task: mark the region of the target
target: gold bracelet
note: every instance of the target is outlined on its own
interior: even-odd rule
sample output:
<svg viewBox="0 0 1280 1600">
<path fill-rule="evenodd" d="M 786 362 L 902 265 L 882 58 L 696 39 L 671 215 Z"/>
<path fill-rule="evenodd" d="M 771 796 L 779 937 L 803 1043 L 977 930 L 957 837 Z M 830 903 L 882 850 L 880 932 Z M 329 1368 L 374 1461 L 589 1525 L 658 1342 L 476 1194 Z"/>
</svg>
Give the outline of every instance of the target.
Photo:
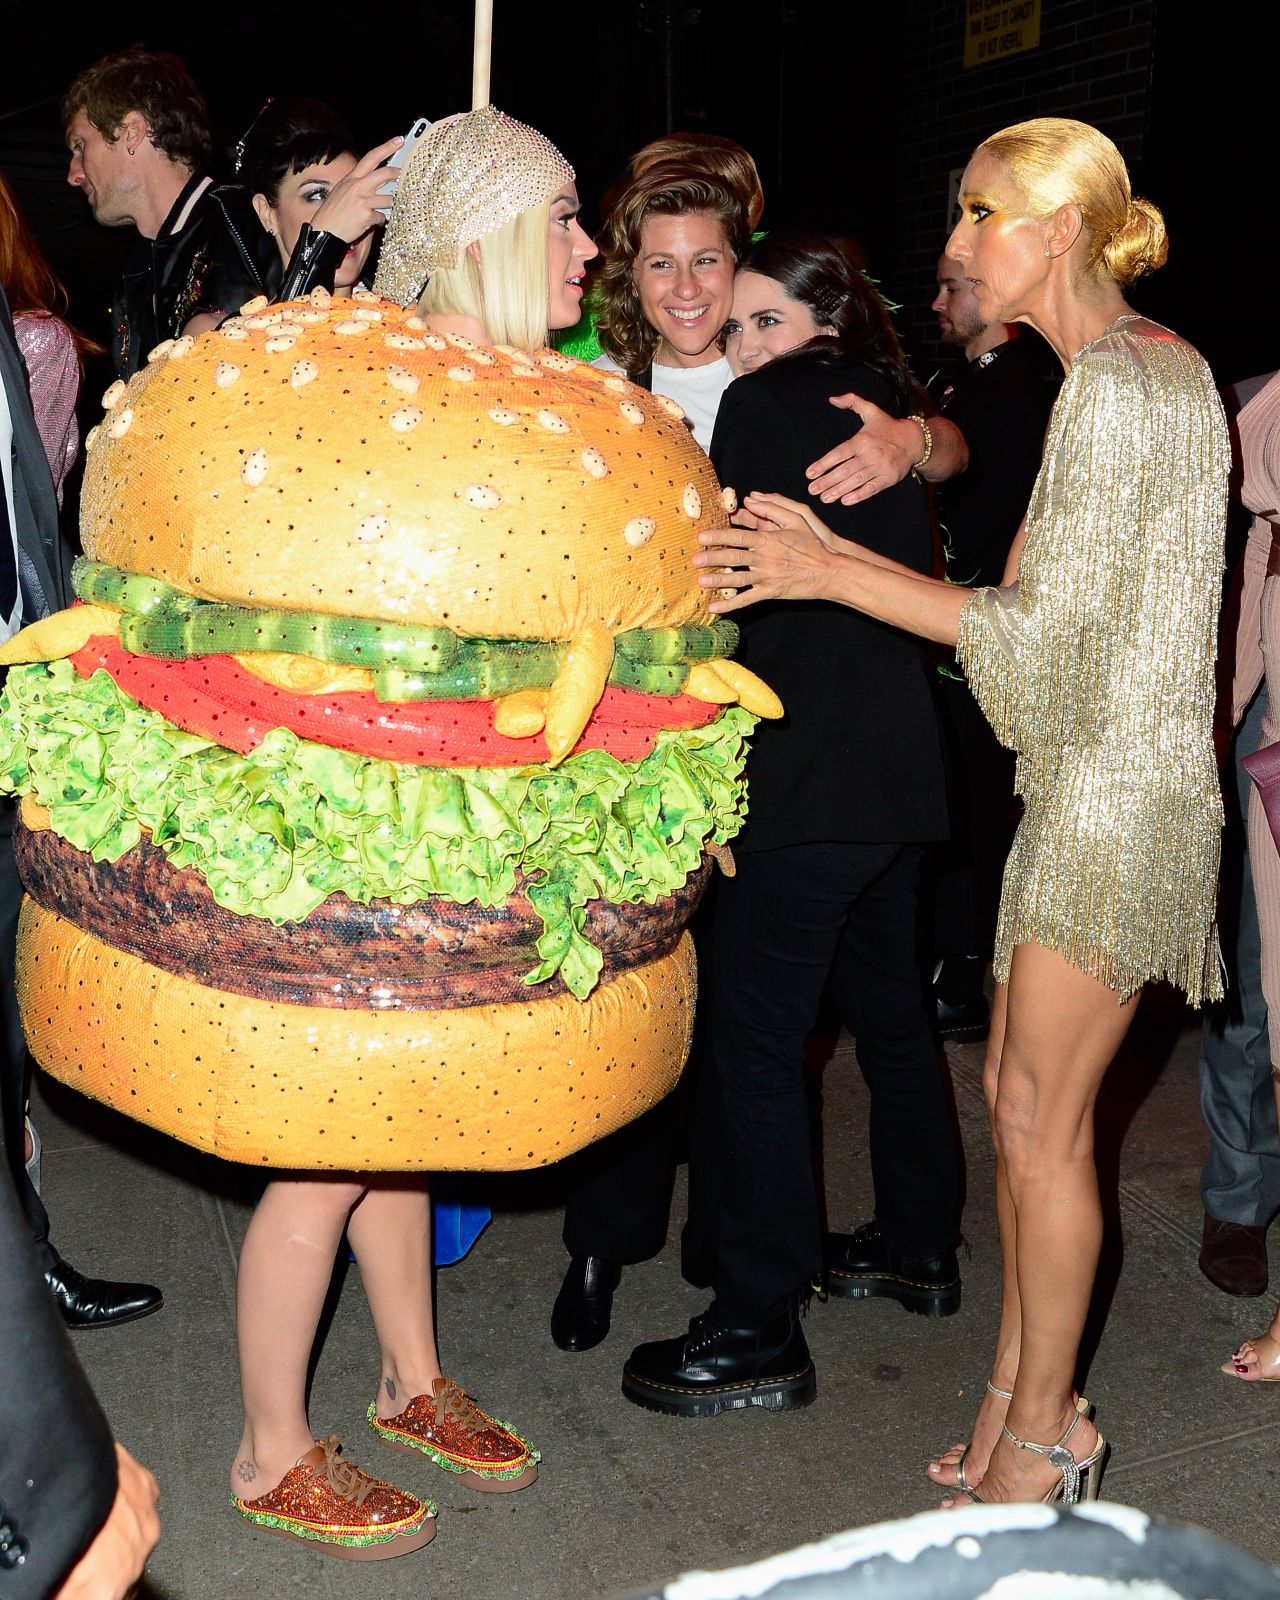
<svg viewBox="0 0 1280 1600">
<path fill-rule="evenodd" d="M 911 470 L 918 473 L 929 461 L 933 450 L 933 437 L 932 432 L 923 415 L 919 414 L 912 414 L 906 419 L 917 424 L 921 431 L 924 443 L 924 451 L 918 460 L 913 463 Z"/>
</svg>

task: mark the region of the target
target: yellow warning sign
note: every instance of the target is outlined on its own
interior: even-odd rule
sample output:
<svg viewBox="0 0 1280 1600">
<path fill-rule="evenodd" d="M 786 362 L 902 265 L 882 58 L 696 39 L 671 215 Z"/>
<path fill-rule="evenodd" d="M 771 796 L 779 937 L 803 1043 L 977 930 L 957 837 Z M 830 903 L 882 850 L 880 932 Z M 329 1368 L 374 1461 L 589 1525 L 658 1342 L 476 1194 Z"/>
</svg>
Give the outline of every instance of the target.
<svg viewBox="0 0 1280 1600">
<path fill-rule="evenodd" d="M 966 10 L 963 65 L 967 68 L 1035 48 L 1040 41 L 1041 0 L 967 0 Z"/>
</svg>

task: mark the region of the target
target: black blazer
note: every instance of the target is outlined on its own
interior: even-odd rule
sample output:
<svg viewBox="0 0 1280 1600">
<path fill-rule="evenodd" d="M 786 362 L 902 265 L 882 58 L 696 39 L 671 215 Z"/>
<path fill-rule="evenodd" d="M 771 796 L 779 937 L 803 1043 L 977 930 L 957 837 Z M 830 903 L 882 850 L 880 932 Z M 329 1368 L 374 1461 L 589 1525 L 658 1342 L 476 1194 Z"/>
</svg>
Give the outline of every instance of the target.
<svg viewBox="0 0 1280 1600">
<path fill-rule="evenodd" d="M 9 1600 L 38 1600 L 56 1588 L 106 1519 L 116 1488 L 116 1462 L 110 1432 L 78 1363 L 37 1261 L 30 1226 L 19 1206 L 5 1161 L 0 1155 L 0 1533 L 0 1595 Z M 31 411 L 25 371 L 13 335 L 7 299 L 0 288 L 0 379 L 13 423 L 13 499 L 26 622 L 67 603 L 66 555 L 58 540 L 57 506 L 49 469 Z M 0 1052 L 6 1048 L 6 1030 L 0 1030 Z M 25 1562 L 11 1565 L 25 1546 Z M 6 828 L 0 847 L 10 848 Z"/>
<path fill-rule="evenodd" d="M 787 708 L 783 721 L 759 723 L 747 765 L 749 820 L 734 849 L 759 849 L 814 841 L 921 842 L 947 837 L 948 828 L 942 755 L 931 682 L 922 645 L 915 638 L 834 602 L 770 602 L 734 615 L 743 627 L 739 658 L 774 688 Z M 774 491 L 808 502 L 806 467 L 861 426 L 855 413 L 830 406 L 828 397 L 851 391 L 893 410 L 887 381 L 864 366 L 833 367 L 799 356 L 779 359 L 729 385 L 719 410 L 710 453 L 720 479 L 743 498 L 749 490 Z M 932 565 L 932 531 L 926 489 L 913 475 L 855 507 L 814 505 L 833 531 L 925 574 Z"/>
</svg>

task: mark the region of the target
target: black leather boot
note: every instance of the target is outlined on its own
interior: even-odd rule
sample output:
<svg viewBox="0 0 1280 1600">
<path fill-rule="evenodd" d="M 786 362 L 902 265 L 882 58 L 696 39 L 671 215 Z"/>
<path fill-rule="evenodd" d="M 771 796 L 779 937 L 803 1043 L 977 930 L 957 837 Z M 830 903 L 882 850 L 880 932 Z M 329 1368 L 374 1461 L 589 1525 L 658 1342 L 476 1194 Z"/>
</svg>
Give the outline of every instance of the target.
<svg viewBox="0 0 1280 1600">
<path fill-rule="evenodd" d="M 815 1370 L 794 1307 L 759 1326 L 731 1327 L 719 1320 L 713 1309 L 691 1320 L 688 1333 L 681 1337 L 639 1345 L 624 1367 L 622 1386 L 624 1396 L 638 1405 L 670 1415 L 707 1416 L 755 1405 L 772 1411 L 799 1408 L 812 1402 L 816 1394 Z"/>
<path fill-rule="evenodd" d="M 579 1352 L 593 1348 L 603 1341 L 610 1330 L 612 1299 L 620 1280 L 620 1265 L 617 1261 L 595 1256 L 573 1256 L 552 1309 L 551 1330 L 553 1341 L 561 1350 Z"/>
<path fill-rule="evenodd" d="M 149 1315 L 160 1309 L 163 1301 L 161 1290 L 153 1285 L 88 1278 L 58 1256 L 44 1274 L 67 1328 L 78 1330 L 117 1326 Z"/>
<path fill-rule="evenodd" d="M 982 1042 L 988 1037 L 990 1014 L 983 987 L 987 961 L 983 957 L 958 955 L 942 957 L 933 970 L 932 993 L 940 1037 L 961 1042 Z"/>
<path fill-rule="evenodd" d="M 826 1287 L 830 1296 L 852 1298 L 894 1298 L 908 1310 L 936 1318 L 951 1315 L 960 1308 L 961 1286 L 956 1249 L 951 1246 L 931 1254 L 905 1255 L 890 1250 L 876 1221 L 872 1220 L 850 1234 L 828 1233 L 824 1251 Z"/>
</svg>

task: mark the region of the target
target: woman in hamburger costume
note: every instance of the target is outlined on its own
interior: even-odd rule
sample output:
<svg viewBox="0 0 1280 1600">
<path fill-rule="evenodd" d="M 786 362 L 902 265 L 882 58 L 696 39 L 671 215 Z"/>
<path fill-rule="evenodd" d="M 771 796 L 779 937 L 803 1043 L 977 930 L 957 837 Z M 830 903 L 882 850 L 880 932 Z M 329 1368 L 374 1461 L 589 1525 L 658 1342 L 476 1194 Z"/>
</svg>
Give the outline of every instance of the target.
<svg viewBox="0 0 1280 1600">
<path fill-rule="evenodd" d="M 737 631 L 713 620 L 687 566 L 699 530 L 724 519 L 717 483 L 670 403 L 543 348 L 548 330 L 575 322 L 590 242 L 578 224 L 572 168 L 541 135 L 490 107 L 435 125 L 407 162 L 383 246 L 376 294 L 249 305 L 211 334 L 162 346 L 128 387 L 114 385 L 89 450 L 77 592 L 83 603 L 18 636 L 0 714 L 0 784 L 24 796 L 20 860 L 27 889 L 18 980 L 32 1053 L 53 1074 L 203 1149 L 279 1171 L 251 1218 L 240 1258 L 237 1320 L 246 1425 L 229 1474 L 234 1509 L 248 1521 L 345 1556 L 378 1560 L 419 1548 L 432 1536 L 434 1507 L 366 1474 L 312 1434 L 305 1408 L 306 1369 L 343 1230 L 361 1268 L 382 1358 L 369 1424 L 380 1441 L 423 1454 L 475 1490 L 518 1490 L 535 1481 L 537 1452 L 441 1372 L 432 1317 L 428 1170 L 521 1168 L 554 1161 L 643 1113 L 671 1089 L 683 1063 L 693 1016 L 694 962 L 685 926 L 719 848 L 741 825 L 744 736 L 778 702 L 727 656 Z"/>
</svg>

